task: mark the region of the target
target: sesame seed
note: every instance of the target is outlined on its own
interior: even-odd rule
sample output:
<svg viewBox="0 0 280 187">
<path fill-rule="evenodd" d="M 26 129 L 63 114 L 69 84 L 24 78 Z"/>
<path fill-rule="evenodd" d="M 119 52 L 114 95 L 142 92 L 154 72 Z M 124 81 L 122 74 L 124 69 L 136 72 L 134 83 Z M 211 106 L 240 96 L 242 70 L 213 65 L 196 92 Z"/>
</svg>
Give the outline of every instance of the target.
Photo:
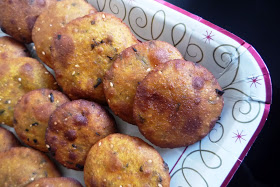
<svg viewBox="0 0 280 187">
<path fill-rule="evenodd" d="M 110 146 L 112 149 L 114 147 L 112 143 Z"/>
<path fill-rule="evenodd" d="M 52 24 L 50 24 L 50 27 L 52 27 Z"/>
<path fill-rule="evenodd" d="M 1 122 L 1 124 L 6 124 L 3 122 Z"/>
<path fill-rule="evenodd" d="M 151 68 L 149 68 L 148 67 L 147 72 L 151 71 Z"/>
<path fill-rule="evenodd" d="M 33 50 L 37 49 L 35 48 L 37 47 L 33 46 Z"/>
<path fill-rule="evenodd" d="M 80 67 L 77 63 L 75 66 L 76 67 Z"/>
<path fill-rule="evenodd" d="M 22 79 L 20 78 L 18 78 L 18 80 L 20 83 Z"/>
<path fill-rule="evenodd" d="M 159 182 L 158 187 L 163 187 L 162 184 L 161 185 Z"/>
<path fill-rule="evenodd" d="M 74 72 L 73 70 L 72 75 L 75 75 L 75 71 Z"/>
<path fill-rule="evenodd" d="M 54 122 L 54 125 L 58 124 L 56 123 L 58 122 Z"/>
<path fill-rule="evenodd" d="M 113 87 L 114 86 L 112 82 L 110 82 L 110 87 Z"/>
<path fill-rule="evenodd" d="M 102 16 L 103 20 L 105 17 L 105 15 L 103 13 Z"/>
<path fill-rule="evenodd" d="M 21 30 L 20 26 L 19 28 L 18 26 L 18 30 Z"/>
<path fill-rule="evenodd" d="M 38 28 L 37 31 L 40 31 L 40 28 Z"/>
<path fill-rule="evenodd" d="M 119 186 L 122 187 L 122 185 Z"/>
<path fill-rule="evenodd" d="M 148 163 L 152 163 L 152 160 L 148 160 Z"/>
<path fill-rule="evenodd" d="M 8 100 L 7 103 L 10 104 L 11 102 L 11 100 Z"/>
<path fill-rule="evenodd" d="M 99 142 L 98 146 L 102 146 L 100 145 L 103 143 Z"/>
<path fill-rule="evenodd" d="M 209 100 L 212 100 L 212 97 L 209 97 Z"/>
<path fill-rule="evenodd" d="M 50 73 L 46 71 L 45 74 L 49 74 Z"/>
<path fill-rule="evenodd" d="M 33 177 L 29 179 L 32 181 L 35 179 Z"/>
<path fill-rule="evenodd" d="M 106 182 L 108 180 L 105 179 L 102 181 Z"/>
<path fill-rule="evenodd" d="M 47 148 L 51 148 L 50 147 L 47 143 L 46 146 Z"/>
<path fill-rule="evenodd" d="M 46 54 L 43 50 L 42 53 L 44 56 Z"/>
</svg>

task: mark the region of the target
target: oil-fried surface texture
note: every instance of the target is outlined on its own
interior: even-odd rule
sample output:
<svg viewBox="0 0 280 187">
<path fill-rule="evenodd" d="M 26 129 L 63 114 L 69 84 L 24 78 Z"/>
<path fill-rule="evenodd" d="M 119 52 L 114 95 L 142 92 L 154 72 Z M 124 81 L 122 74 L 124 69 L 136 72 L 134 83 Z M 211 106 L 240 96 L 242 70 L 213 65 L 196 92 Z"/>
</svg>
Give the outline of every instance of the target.
<svg viewBox="0 0 280 187">
<path fill-rule="evenodd" d="M 27 57 L 29 56 L 28 51 L 25 46 L 12 38 L 7 36 L 3 36 L 5 37 L 0 37 L 0 59 L 2 60 L 6 60 L 9 58 L 23 57 Z"/>
<path fill-rule="evenodd" d="M 9 149 L 13 147 L 17 147 L 20 146 L 20 143 L 14 135 L 14 134 L 4 128 L 0 127 L 0 152 L 4 152 L 9 150 Z"/>
<path fill-rule="evenodd" d="M 103 89 L 103 77 L 105 73 L 110 67 L 115 57 L 126 48 L 138 42 L 129 29 L 121 20 L 113 15 L 105 13 L 97 13 L 78 18 L 67 24 L 64 29 L 60 30 L 54 40 L 52 51 L 54 67 L 58 82 L 62 87 L 64 91 L 70 98 L 75 99 L 81 98 L 82 99 L 93 100 L 100 103 L 105 104 L 106 101 Z"/>
<path fill-rule="evenodd" d="M 83 100 L 77 100 L 70 102 L 66 103 L 57 108 L 51 116 L 49 121 L 49 125 L 47 129 L 46 136 L 46 142 L 50 149 L 50 151 L 53 155 L 55 159 L 66 167 L 77 170 L 83 170 L 85 160 L 88 152 L 93 144 L 110 134 L 116 132 L 116 128 L 114 118 L 102 107 L 96 103 Z"/>
<path fill-rule="evenodd" d="M 32 29 L 37 18 L 43 10 L 47 9 L 50 5 L 55 3 L 57 1 L 55 0 L 1 0 L 0 3 L 0 10 L 1 14 L 0 19 L 0 26 L 3 32 L 4 32 L 10 35 L 17 40 L 24 43 L 31 43 L 32 41 L 31 37 L 32 33 Z"/>
<path fill-rule="evenodd" d="M 152 147 L 139 138 L 121 134 L 112 134 L 96 143 L 91 149 L 88 155 L 85 166 L 84 175 L 85 183 L 87 187 L 98 187 L 102 186 L 107 187 L 111 186 L 152 187 L 169 187 L 170 183 L 169 169 L 167 165 L 163 160 L 159 153 Z"/>
<path fill-rule="evenodd" d="M 21 187 L 25 186 L 29 183 L 40 178 L 49 177 L 60 177 L 60 174 L 48 157 L 42 153 L 33 149 L 24 147 L 15 147 L 17 148 L 12 148 L 8 151 L 0 153 L 0 181 L 1 187 Z"/>
<path fill-rule="evenodd" d="M 32 38 L 36 48 L 36 51 L 40 59 L 50 67 L 53 68 L 53 65 L 51 59 L 51 52 L 50 50 L 53 39 L 53 37 L 56 33 L 59 30 L 72 20 L 86 15 L 88 14 L 97 12 L 95 8 L 83 0 L 65 0 L 55 3 L 57 4 L 52 5 L 39 16 L 33 28 L 32 34 Z"/>
<path fill-rule="evenodd" d="M 186 146 L 194 143 L 205 137 L 213 127 L 218 119 L 223 107 L 223 99 L 221 95 L 217 93 L 221 88 L 213 75 L 205 68 L 200 65 L 188 61 L 180 60 L 173 60 L 159 66 L 153 71 L 148 74 L 138 87 L 134 103 L 134 117 L 142 134 L 155 145 L 162 147 L 172 148 Z"/>
<path fill-rule="evenodd" d="M 72 178 L 63 177 L 60 177 L 56 178 L 42 178 L 35 181 L 27 185 L 26 187 L 82 187 L 82 185 L 76 180 Z"/>
<path fill-rule="evenodd" d="M 28 57 L 22 57 L 6 60 L 0 60 L 0 119 L 0 123 L 11 126 L 13 125 L 13 121 L 14 107 L 20 98 L 26 93 L 32 90 L 43 88 L 57 89 L 58 87 L 53 76 L 49 73 L 45 67 L 36 60 Z"/>
<path fill-rule="evenodd" d="M 110 69 L 105 75 L 104 80 L 104 89 L 107 101 L 109 105 L 113 112 L 124 120 L 132 124 L 135 124 L 133 117 L 133 103 L 136 91 L 136 89 L 139 84 L 151 70 L 158 65 L 174 59 L 184 59 L 180 53 L 176 48 L 169 44 L 165 42 L 159 41 L 147 41 L 149 42 L 140 43 L 126 49 L 117 57 Z"/>
<path fill-rule="evenodd" d="M 22 141 L 26 144 L 34 148 L 44 152 L 48 151 L 45 141 L 45 136 L 46 130 L 48 126 L 48 122 L 51 115 L 55 109 L 69 100 L 64 94 L 58 91 L 46 89 L 39 89 L 26 93 L 16 105 L 14 111 L 14 127 L 17 134 Z"/>
</svg>

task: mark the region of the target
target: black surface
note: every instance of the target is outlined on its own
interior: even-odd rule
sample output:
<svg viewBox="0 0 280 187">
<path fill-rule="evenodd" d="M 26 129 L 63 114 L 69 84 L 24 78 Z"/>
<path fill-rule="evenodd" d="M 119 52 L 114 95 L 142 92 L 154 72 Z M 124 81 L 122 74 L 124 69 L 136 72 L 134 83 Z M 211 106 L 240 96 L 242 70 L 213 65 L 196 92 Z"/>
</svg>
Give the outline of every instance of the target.
<svg viewBox="0 0 280 187">
<path fill-rule="evenodd" d="M 280 121 L 279 123 L 280 112 L 276 111 L 280 104 L 280 83 L 279 62 L 280 47 L 279 18 L 280 11 L 276 4 L 276 0 L 272 1 L 256 0 L 237 0 L 233 1 L 219 0 L 165 0 L 207 20 L 229 31 L 238 36 L 253 46 L 259 52 L 266 64 L 270 72 L 273 86 L 273 102 L 267 122 L 239 168 L 228 186 L 280 186 L 280 160 L 278 152 L 279 144 L 279 131 Z"/>
</svg>

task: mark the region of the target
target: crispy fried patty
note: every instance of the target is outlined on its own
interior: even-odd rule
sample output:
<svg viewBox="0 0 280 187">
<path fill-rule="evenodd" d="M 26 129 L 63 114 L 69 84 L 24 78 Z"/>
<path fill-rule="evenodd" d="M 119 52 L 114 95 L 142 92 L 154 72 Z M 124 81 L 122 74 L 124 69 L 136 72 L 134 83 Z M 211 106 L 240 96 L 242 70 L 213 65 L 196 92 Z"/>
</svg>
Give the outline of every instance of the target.
<svg viewBox="0 0 280 187">
<path fill-rule="evenodd" d="M 51 59 L 51 44 L 53 40 L 53 37 L 59 29 L 63 28 L 68 23 L 72 20 L 76 18 L 81 17 L 88 14 L 97 12 L 95 8 L 84 0 L 64 0 L 52 5 L 39 16 L 36 22 L 32 31 L 32 38 L 36 48 L 36 51 L 40 59 L 50 67 L 53 68 L 53 65 Z"/>
<path fill-rule="evenodd" d="M 0 181 L 1 187 L 24 187 L 29 183 L 40 178 L 51 177 L 60 177 L 60 174 L 54 165 L 47 156 L 40 152 L 30 148 L 24 147 L 16 147 L 12 148 L 8 151 L 0 153 Z"/>
<path fill-rule="evenodd" d="M 20 142 L 17 139 L 14 134 L 4 128 L 3 129 L 0 125 L 0 152 L 4 152 L 8 150 L 13 147 L 16 147 L 20 146 Z"/>
<path fill-rule="evenodd" d="M 24 57 L 28 57 L 29 55 L 28 51 L 25 46 L 12 38 L 8 36 L 3 36 L 5 37 L 0 37 L 0 59 L 2 60 L 6 60 L 8 63 L 7 59 L 11 58 Z"/>
<path fill-rule="evenodd" d="M 133 118 L 133 103 L 137 87 L 147 74 L 158 65 L 174 59 L 184 59 L 180 53 L 176 48 L 169 44 L 165 42 L 161 41 L 147 41 L 149 42 L 140 43 L 126 49 L 117 57 L 110 69 L 106 74 L 104 78 L 104 89 L 107 101 L 109 105 L 113 112 L 124 120 L 132 124 L 136 124 Z"/>
<path fill-rule="evenodd" d="M 28 57 L 21 57 L 19 58 L 9 59 L 9 61 L 1 60 L 0 58 L 0 112 L 0 123 L 11 126 L 13 125 L 13 121 L 14 107 L 15 105 L 22 96 L 29 91 L 42 88 L 57 89 L 58 87 L 53 76 L 49 73 L 45 67 L 36 60 Z"/>
<path fill-rule="evenodd" d="M 112 133 L 116 133 L 116 128 L 114 118 L 102 107 L 96 103 L 83 100 L 77 100 L 65 103 L 56 109 L 51 116 L 49 121 L 49 125 L 46 132 L 46 143 L 54 157 L 58 161 L 66 167 L 77 170 L 83 170 L 85 160 L 88 152 L 91 147 L 94 143 Z"/>
<path fill-rule="evenodd" d="M 102 104 L 106 103 L 103 88 L 103 77 L 105 73 L 110 67 L 115 57 L 126 48 L 138 42 L 129 29 L 121 20 L 113 15 L 105 13 L 97 13 L 78 18 L 70 22 L 61 30 L 58 33 L 54 40 L 52 47 L 52 53 L 54 62 L 54 68 L 58 83 L 61 85 L 65 93 L 72 99 L 82 99 L 93 100 Z"/>
<path fill-rule="evenodd" d="M 48 127 L 48 123 L 50 116 L 55 109 L 69 100 L 64 94 L 60 92 L 55 90 L 43 89 L 39 89 L 27 93 L 22 97 L 15 107 L 14 114 L 14 127 L 17 134 L 22 141 L 26 144 L 34 148 L 47 153 L 48 150 L 46 146 L 45 139 L 46 128 Z"/>
<path fill-rule="evenodd" d="M 148 74 L 138 87 L 134 102 L 134 117 L 141 132 L 146 138 L 154 144 L 161 147 L 172 148 L 186 146 L 194 143 L 198 141 L 208 134 L 208 132 L 212 129 L 221 113 L 223 106 L 223 98 L 221 95 L 221 88 L 213 75 L 207 69 L 200 65 L 188 61 L 180 60 L 173 60 L 159 66 Z"/>
<path fill-rule="evenodd" d="M 106 187 L 113 186 L 126 186 L 141 187 L 146 186 L 165 187 L 169 187 L 170 183 L 169 169 L 167 165 L 163 160 L 159 153 L 152 147 L 139 138 L 121 134 L 112 134 L 97 142 L 91 149 L 86 160 L 84 172 L 84 177 L 86 186 L 91 187 L 97 187 L 102 186 Z"/>
<path fill-rule="evenodd" d="M 26 187 L 82 187 L 82 185 L 76 180 L 72 178 L 64 177 L 58 177 L 56 178 L 41 178 L 27 185 Z"/>
<path fill-rule="evenodd" d="M 1 0 L 0 3 L 0 10 L 1 14 L 0 19 L 0 26 L 3 32 L 7 33 L 8 34 L 17 40 L 24 43 L 31 43 L 32 41 L 31 34 L 32 36 L 32 29 L 37 18 L 40 14 L 43 11 L 56 2 L 56 0 Z"/>
</svg>

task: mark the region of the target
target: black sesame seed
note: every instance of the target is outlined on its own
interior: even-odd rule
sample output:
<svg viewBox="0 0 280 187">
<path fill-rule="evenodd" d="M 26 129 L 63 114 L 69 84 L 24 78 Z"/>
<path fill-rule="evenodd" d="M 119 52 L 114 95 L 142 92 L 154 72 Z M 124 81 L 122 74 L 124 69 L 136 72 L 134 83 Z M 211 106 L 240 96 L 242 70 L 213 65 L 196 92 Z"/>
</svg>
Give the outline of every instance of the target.
<svg viewBox="0 0 280 187">
<path fill-rule="evenodd" d="M 138 115 L 140 122 L 140 123 L 144 123 L 145 122 L 145 118 L 141 117 L 143 116 Z"/>
<path fill-rule="evenodd" d="M 97 131 L 95 134 L 99 136 L 100 136 L 100 135 Z"/>
<path fill-rule="evenodd" d="M 74 144 L 72 144 L 72 147 L 76 149 L 78 147 Z"/>
<path fill-rule="evenodd" d="M 60 40 L 61 39 L 61 35 L 57 35 L 57 39 Z"/>
<path fill-rule="evenodd" d="M 2 109 L 1 109 L 0 111 L 0 115 L 1 115 L 6 111 Z"/>
<path fill-rule="evenodd" d="M 25 129 L 26 132 L 30 131 L 28 130 L 30 129 Z"/>
<path fill-rule="evenodd" d="M 102 40 L 99 42 L 102 44 L 105 42 Z"/>
<path fill-rule="evenodd" d="M 27 138 L 27 141 L 29 141 L 29 138 Z"/>
<path fill-rule="evenodd" d="M 85 169 L 84 168 L 84 166 L 79 164 L 76 164 L 75 167 L 81 170 Z"/>
<path fill-rule="evenodd" d="M 40 123 L 36 122 L 31 125 L 33 126 L 38 126 L 39 124 Z"/>
<path fill-rule="evenodd" d="M 36 143 L 38 142 L 37 139 L 33 139 L 33 142 Z"/>
<path fill-rule="evenodd" d="M 53 93 L 50 93 L 50 102 L 54 103 L 52 102 L 54 102 L 54 98 Z"/>
<path fill-rule="evenodd" d="M 219 115 L 218 120 L 221 120 L 221 117 Z"/>
<path fill-rule="evenodd" d="M 139 169 L 140 172 L 143 172 L 143 167 L 142 165 Z"/>
<path fill-rule="evenodd" d="M 113 58 L 109 56 L 106 56 L 111 60 L 113 60 Z"/>
<path fill-rule="evenodd" d="M 128 168 L 129 164 L 128 162 L 125 167 Z"/>
<path fill-rule="evenodd" d="M 138 51 L 133 47 L 132 48 L 134 52 L 136 52 Z"/>
<path fill-rule="evenodd" d="M 95 24 L 95 20 L 92 20 L 91 23 L 91 25 L 94 25 Z"/>
<path fill-rule="evenodd" d="M 26 49 L 23 51 L 26 53 L 29 51 Z"/>
<path fill-rule="evenodd" d="M 159 174 L 158 181 L 159 182 L 161 183 L 162 181 L 162 178 Z"/>
<path fill-rule="evenodd" d="M 94 88 L 96 88 L 102 83 L 102 79 L 101 78 L 97 78 L 97 82 L 94 86 Z"/>
<path fill-rule="evenodd" d="M 215 89 L 216 93 L 220 96 L 222 96 L 225 92 L 218 89 Z"/>
<path fill-rule="evenodd" d="M 95 44 L 91 44 L 91 49 L 93 50 L 95 46 Z"/>
</svg>

